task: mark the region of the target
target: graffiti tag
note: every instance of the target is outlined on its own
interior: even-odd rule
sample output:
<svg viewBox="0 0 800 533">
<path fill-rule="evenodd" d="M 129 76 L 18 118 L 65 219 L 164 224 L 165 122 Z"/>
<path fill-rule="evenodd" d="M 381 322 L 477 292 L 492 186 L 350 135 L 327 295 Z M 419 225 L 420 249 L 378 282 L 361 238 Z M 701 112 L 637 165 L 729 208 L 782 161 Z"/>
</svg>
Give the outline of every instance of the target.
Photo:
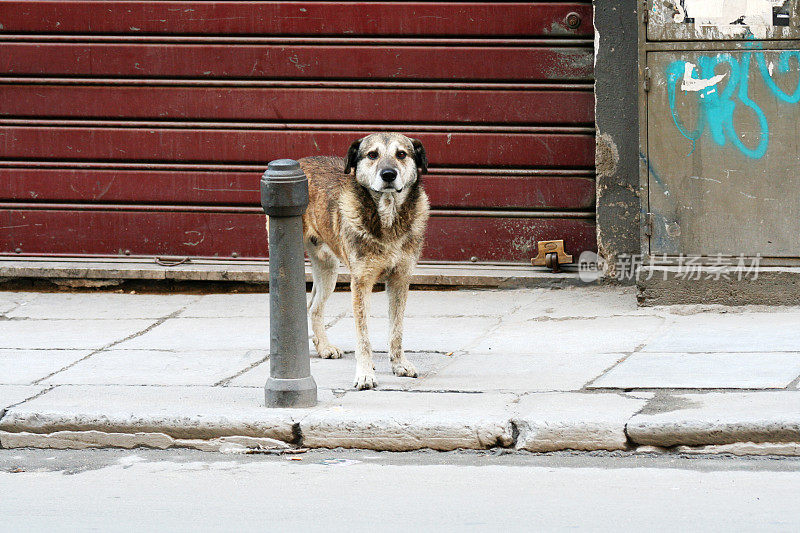
<svg viewBox="0 0 800 533">
<path fill-rule="evenodd" d="M 784 51 L 779 54 L 777 64 L 768 64 L 763 52 L 747 51 L 738 59 L 727 53 L 698 57 L 697 65 L 681 60 L 672 62 L 666 69 L 669 105 L 673 120 L 679 132 L 694 145 L 708 127 L 712 138 L 717 145 L 724 146 L 728 140 L 742 153 L 751 158 L 760 159 L 766 154 L 769 142 L 769 124 L 763 109 L 749 97 L 751 62 L 755 62 L 758 72 L 769 90 L 780 101 L 790 104 L 800 103 L 800 78 L 796 89 L 791 93 L 786 92 L 773 80 L 773 70 L 783 73 L 789 72 L 792 57 L 800 67 L 800 51 Z M 758 121 L 758 143 L 754 146 L 746 146 L 737 131 L 734 121 L 734 112 L 739 104 L 747 108 Z M 676 109 L 676 92 L 679 82 L 682 90 L 696 92 L 699 109 L 697 121 L 694 129 L 689 129 L 680 118 Z M 730 70 L 725 83 L 726 73 L 717 74 L 718 65 L 727 65 Z M 724 88 L 718 88 L 724 82 Z"/>
</svg>

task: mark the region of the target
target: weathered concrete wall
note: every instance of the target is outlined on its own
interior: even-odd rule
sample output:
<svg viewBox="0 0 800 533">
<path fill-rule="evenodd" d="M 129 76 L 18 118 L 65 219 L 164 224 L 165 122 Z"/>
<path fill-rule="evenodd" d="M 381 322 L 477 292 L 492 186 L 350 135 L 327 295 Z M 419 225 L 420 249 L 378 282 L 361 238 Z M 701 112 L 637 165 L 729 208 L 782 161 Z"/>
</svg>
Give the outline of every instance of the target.
<svg viewBox="0 0 800 533">
<path fill-rule="evenodd" d="M 606 265 L 606 279 L 613 279 L 619 254 L 640 254 L 639 220 L 638 127 L 637 47 L 638 39 L 637 1 L 632 0 L 594 0 L 595 52 L 595 98 L 597 138 L 596 143 L 597 187 L 597 224 L 598 250 Z"/>
<path fill-rule="evenodd" d="M 798 305 L 800 301 L 800 267 L 759 267 L 757 277 L 749 273 L 741 277 L 735 270 L 722 276 L 712 267 L 701 267 L 687 273 L 686 267 L 682 270 L 675 266 L 643 267 L 640 272 L 637 297 L 639 305 L 644 306 L 691 304 L 750 305 Z"/>
</svg>

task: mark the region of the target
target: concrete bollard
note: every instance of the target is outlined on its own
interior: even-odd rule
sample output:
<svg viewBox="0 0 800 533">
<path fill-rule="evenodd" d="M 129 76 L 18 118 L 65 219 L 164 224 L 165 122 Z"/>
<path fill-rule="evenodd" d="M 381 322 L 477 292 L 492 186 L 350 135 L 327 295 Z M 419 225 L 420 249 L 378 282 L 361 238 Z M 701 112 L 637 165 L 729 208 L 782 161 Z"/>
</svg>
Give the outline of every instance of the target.
<svg viewBox="0 0 800 533">
<path fill-rule="evenodd" d="M 308 205 L 308 180 L 296 161 L 288 159 L 271 161 L 261 180 L 261 201 L 263 209 L 269 217 L 270 375 L 265 386 L 265 398 L 267 407 L 311 407 L 317 403 L 317 386 L 310 372 L 304 258 L 304 250 L 302 240 L 302 216 Z"/>
</svg>

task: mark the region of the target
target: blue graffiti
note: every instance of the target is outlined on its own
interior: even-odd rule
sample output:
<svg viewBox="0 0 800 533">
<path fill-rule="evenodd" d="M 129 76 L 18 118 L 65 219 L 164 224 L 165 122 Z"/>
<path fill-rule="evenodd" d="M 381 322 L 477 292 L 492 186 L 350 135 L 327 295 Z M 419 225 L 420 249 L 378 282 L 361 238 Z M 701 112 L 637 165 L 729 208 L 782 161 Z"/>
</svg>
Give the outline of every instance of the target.
<svg viewBox="0 0 800 533">
<path fill-rule="evenodd" d="M 646 165 L 648 173 L 653 179 L 656 183 L 659 186 L 663 189 L 665 189 L 663 182 L 659 174 L 654 167 L 652 163 L 643 152 L 639 151 L 639 157 L 640 161 Z"/>
<path fill-rule="evenodd" d="M 751 61 L 755 60 L 760 74 L 767 87 L 778 100 L 791 104 L 800 103 L 800 78 L 797 88 L 790 94 L 781 89 L 773 78 L 763 52 L 743 52 L 739 61 L 729 53 L 698 57 L 697 66 L 682 60 L 674 61 L 666 68 L 668 100 L 673 120 L 679 132 L 692 142 L 692 152 L 707 126 L 716 145 L 724 146 L 728 140 L 739 150 L 749 158 L 760 159 L 766 154 L 769 142 L 769 126 L 767 118 L 761 107 L 749 97 Z M 697 91 L 699 107 L 697 122 L 692 130 L 686 125 L 676 112 L 676 87 L 681 80 L 685 81 L 696 80 L 701 88 Z M 734 112 L 737 106 L 737 101 L 747 108 L 758 120 L 758 144 L 751 148 L 743 143 L 734 123 Z M 783 51 L 778 55 L 777 72 L 789 73 L 791 57 L 800 65 L 800 51 Z M 719 65 L 729 66 L 729 77 L 722 90 L 717 89 L 723 78 L 715 73 Z"/>
</svg>

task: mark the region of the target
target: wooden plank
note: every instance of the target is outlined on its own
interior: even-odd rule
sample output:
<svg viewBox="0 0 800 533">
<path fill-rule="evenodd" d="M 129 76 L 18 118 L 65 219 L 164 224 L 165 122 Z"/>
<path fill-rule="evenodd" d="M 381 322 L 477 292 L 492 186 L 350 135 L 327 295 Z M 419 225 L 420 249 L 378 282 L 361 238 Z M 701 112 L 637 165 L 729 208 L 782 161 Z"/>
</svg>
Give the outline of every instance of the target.
<svg viewBox="0 0 800 533">
<path fill-rule="evenodd" d="M 331 131 L 241 130 L 211 129 L 204 130 L 177 129 L 42 127 L 1 126 L 0 131 L 0 159 L 101 160 L 208 162 L 247 162 L 264 163 L 277 158 L 298 158 L 311 155 L 344 154 L 353 140 L 363 136 L 364 132 Z M 412 136 L 420 139 L 426 147 L 431 164 L 441 166 L 546 167 L 590 168 L 594 166 L 595 147 L 594 136 L 585 134 L 480 133 L 408 132 Z"/>
<path fill-rule="evenodd" d="M 46 201 L 163 204 L 243 205 L 260 206 L 259 172 L 209 172 L 118 170 L 51 169 L 0 168 L 0 201 Z M 590 178 L 551 176 L 514 176 L 429 174 L 422 179 L 434 208 L 590 209 L 594 206 L 595 182 Z"/>
<path fill-rule="evenodd" d="M 30 117 L 95 118 L 230 120 L 387 122 L 535 124 L 592 125 L 594 120 L 594 94 L 589 91 L 434 90 L 278 88 L 254 88 L 52 85 L 0 85 L 0 116 Z"/>
<path fill-rule="evenodd" d="M 486 36 L 588 36 L 592 34 L 592 9 L 590 4 L 575 2 L 555 3 L 499 2 L 495 3 L 431 2 L 145 2 L 72 1 L 66 9 L 63 1 L 5 1 L 0 4 L 0 19 L 6 32 L 118 34 L 223 35 L 333 35 Z M 570 29 L 564 21 L 570 12 L 578 13 L 582 20 L 577 29 Z"/>
<path fill-rule="evenodd" d="M 593 48 L 551 47 L 403 46 L 301 45 L 124 44 L 42 43 L 2 43 L 0 50 L 0 73 L 13 75 L 148 77 L 305 79 L 328 78 L 355 80 L 482 80 L 505 81 L 592 80 L 593 72 Z"/>
<path fill-rule="evenodd" d="M 0 209 L 0 254 L 30 254 L 109 255 L 158 256 L 231 257 L 256 258 L 268 255 L 263 215 L 247 213 L 228 213 L 185 211 L 165 212 L 160 211 L 28 210 Z M 596 248 L 594 223 L 589 219 L 567 219 L 482 218 L 435 216 L 430 221 L 426 246 L 423 253 L 423 260 L 448 261 L 469 261 L 472 257 L 479 261 L 527 261 L 534 252 L 536 240 L 564 239 L 567 250 L 573 254 Z"/>
</svg>

